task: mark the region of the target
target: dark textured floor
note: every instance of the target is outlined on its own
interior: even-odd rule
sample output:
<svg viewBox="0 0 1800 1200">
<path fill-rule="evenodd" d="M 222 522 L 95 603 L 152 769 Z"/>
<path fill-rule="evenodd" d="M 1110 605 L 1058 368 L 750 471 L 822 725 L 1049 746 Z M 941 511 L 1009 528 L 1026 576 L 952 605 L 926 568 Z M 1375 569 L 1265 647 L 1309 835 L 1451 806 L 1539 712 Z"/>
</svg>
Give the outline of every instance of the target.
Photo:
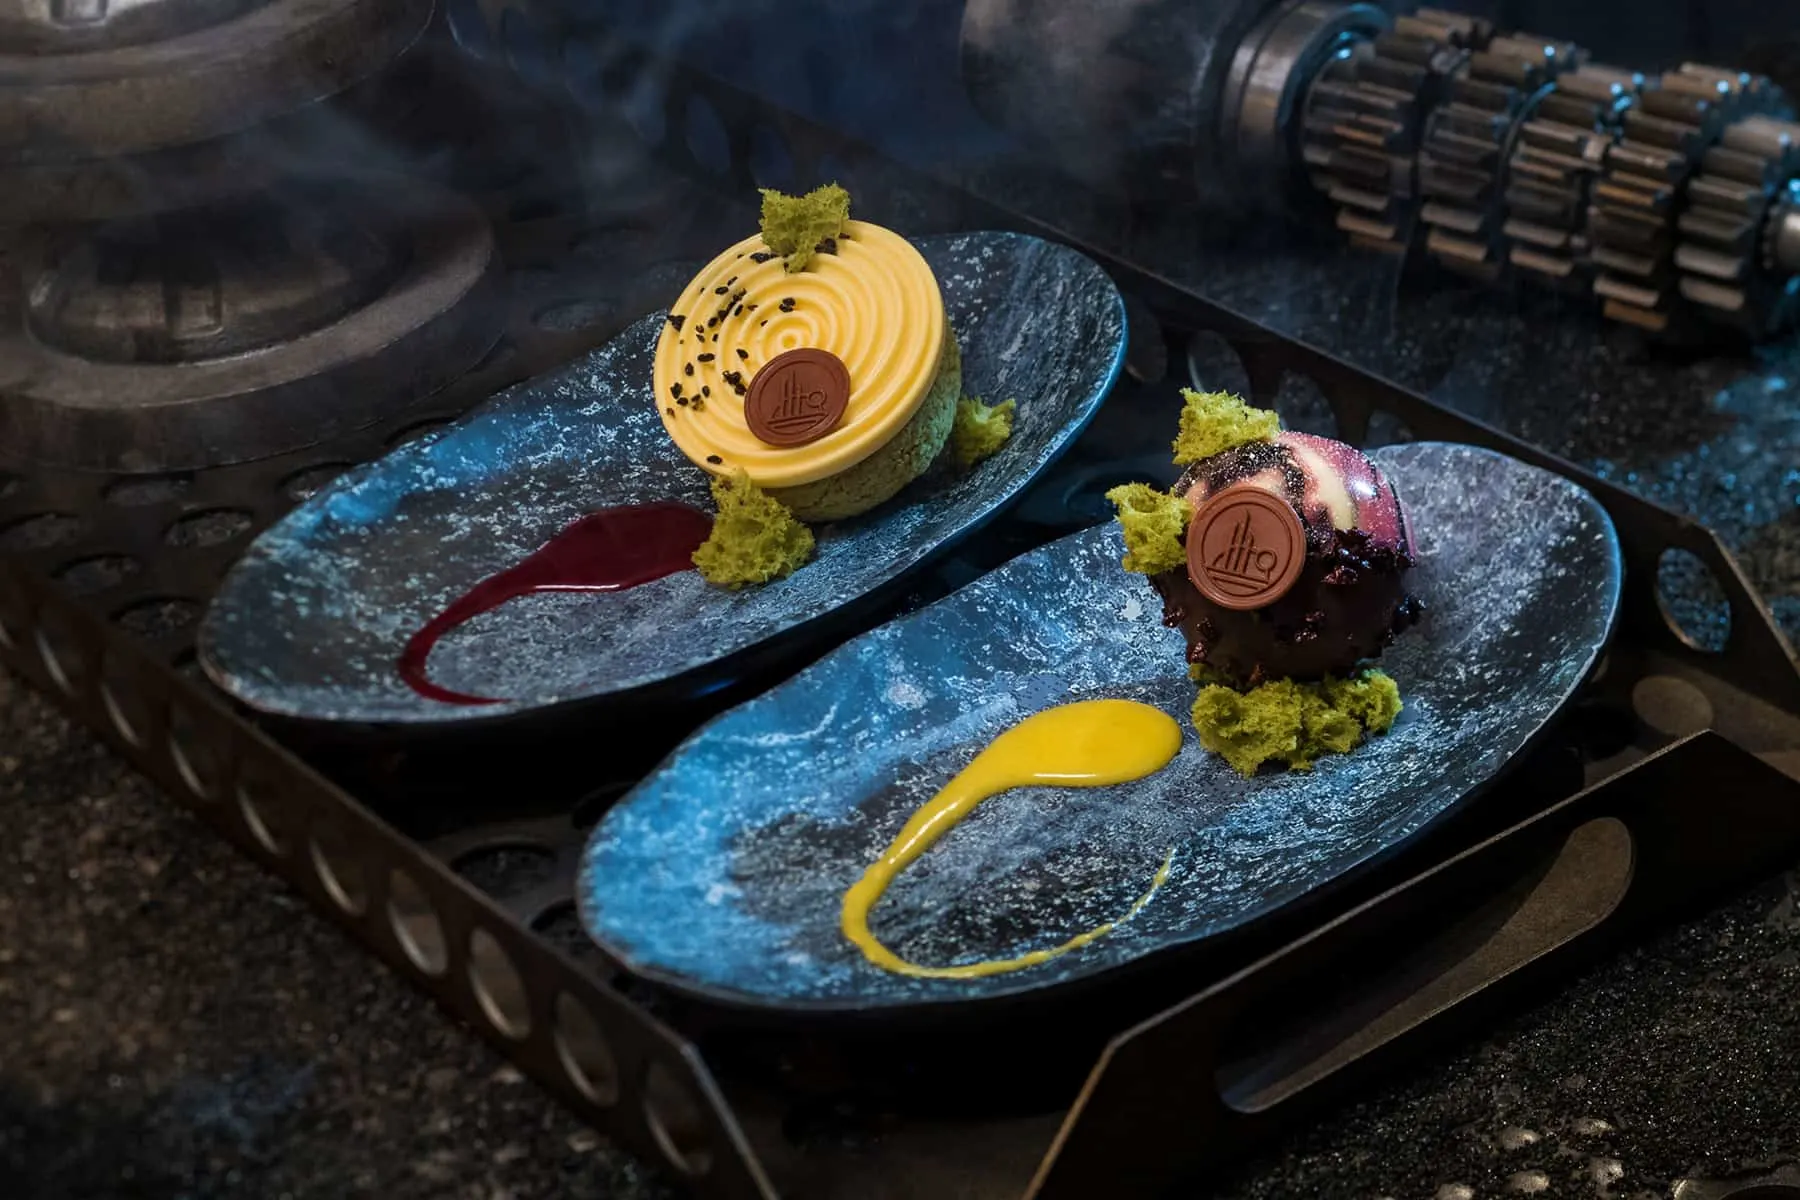
<svg viewBox="0 0 1800 1200">
<path fill-rule="evenodd" d="M 1264 1161 L 1222 1191 L 1235 1200 L 1335 1197 L 1457 1200 L 1514 1195 L 1661 1200 L 1682 1177 L 1720 1178 L 1759 1173 L 1800 1154 L 1800 871 L 1757 887 L 1728 906 L 1616 958 L 1533 1010 L 1498 1027 L 1483 1041 L 1334 1116 L 1289 1144 L 1280 1163 Z"/>
<path fill-rule="evenodd" d="M 498 1199 L 557 1196 L 650 1197 L 666 1194 L 649 1173 L 615 1153 L 494 1053 L 404 984 L 4 672 L 0 672 L 0 1104 L 0 1198 L 24 1200 L 388 1197 Z"/>
</svg>

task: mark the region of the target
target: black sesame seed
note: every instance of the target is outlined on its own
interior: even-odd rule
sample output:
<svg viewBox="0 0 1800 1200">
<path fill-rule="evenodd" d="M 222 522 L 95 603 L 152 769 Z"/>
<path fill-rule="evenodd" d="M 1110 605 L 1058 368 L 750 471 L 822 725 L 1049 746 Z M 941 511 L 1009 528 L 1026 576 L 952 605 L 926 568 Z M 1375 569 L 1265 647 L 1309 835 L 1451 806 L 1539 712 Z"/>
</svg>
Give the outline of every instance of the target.
<svg viewBox="0 0 1800 1200">
<path fill-rule="evenodd" d="M 748 389 L 742 382 L 738 382 L 732 385 L 736 394 L 742 396 L 746 394 Z"/>
<path fill-rule="evenodd" d="M 726 282 L 727 286 L 734 285 L 737 281 L 738 277 L 734 276 L 729 278 Z"/>
<path fill-rule="evenodd" d="M 739 304 L 733 311 L 731 315 L 736 316 L 740 316 L 744 313 L 744 308 L 742 304 Z"/>
<path fill-rule="evenodd" d="M 698 354 L 697 359 L 701 362 L 710 362 L 714 360 L 715 355 L 709 352 Z"/>
<path fill-rule="evenodd" d="M 714 289 L 715 294 L 723 295 L 727 293 L 730 289 L 726 286 L 719 286 Z"/>
<path fill-rule="evenodd" d="M 794 311 L 796 306 L 795 300 L 791 298 L 784 298 L 779 305 L 779 310 L 785 313 L 790 313 Z"/>
<path fill-rule="evenodd" d="M 710 397 L 710 386 L 703 385 L 701 393 L 703 397 Z"/>
<path fill-rule="evenodd" d="M 717 455 L 710 455 L 705 459 L 708 463 L 716 465 L 722 464 L 723 461 L 721 457 Z"/>
<path fill-rule="evenodd" d="M 744 306 L 748 311 L 753 311 L 759 306 L 755 303 L 749 303 Z"/>
<path fill-rule="evenodd" d="M 672 407 L 667 407 L 665 410 L 667 415 L 673 416 L 676 410 Z"/>
<path fill-rule="evenodd" d="M 747 361 L 749 356 L 747 350 L 739 346 L 736 351 L 736 352 L 740 359 Z"/>
<path fill-rule="evenodd" d="M 671 384 L 671 396 L 678 399 L 682 393 L 682 385 L 678 382 Z"/>
<path fill-rule="evenodd" d="M 708 320 L 707 324 L 709 329 L 710 328 L 717 325 L 719 320 L 718 316 L 715 315 Z"/>
<path fill-rule="evenodd" d="M 766 262 L 776 257 L 775 253 L 769 252 L 757 252 L 750 255 L 752 261 L 759 264 Z"/>
<path fill-rule="evenodd" d="M 816 252 L 833 255 L 837 254 L 837 247 L 836 238 L 828 237 L 819 242 L 816 248 Z"/>
<path fill-rule="evenodd" d="M 684 407 L 688 406 L 690 403 L 690 399 L 686 397 L 679 397 L 677 400 L 677 404 Z"/>
<path fill-rule="evenodd" d="M 668 319 L 669 324 L 678 331 L 681 330 L 686 319 L 684 315 L 680 314 L 671 314 Z"/>
<path fill-rule="evenodd" d="M 691 377 L 694 373 L 694 368 L 692 363 L 688 363 L 684 365 L 684 374 Z"/>
<path fill-rule="evenodd" d="M 766 319 L 760 322 L 760 326 L 765 326 L 769 323 Z"/>
<path fill-rule="evenodd" d="M 704 411 L 704 404 L 703 400 L 697 398 L 693 401 L 692 408 L 693 412 L 699 412 Z"/>
</svg>

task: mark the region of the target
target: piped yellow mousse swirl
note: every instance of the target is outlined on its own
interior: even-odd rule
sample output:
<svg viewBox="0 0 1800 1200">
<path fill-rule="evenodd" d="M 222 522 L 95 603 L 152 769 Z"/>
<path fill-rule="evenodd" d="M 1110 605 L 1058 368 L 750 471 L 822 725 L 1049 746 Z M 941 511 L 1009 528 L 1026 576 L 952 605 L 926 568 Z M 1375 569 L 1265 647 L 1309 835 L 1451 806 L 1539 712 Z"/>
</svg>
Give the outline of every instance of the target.
<svg viewBox="0 0 1800 1200">
<path fill-rule="evenodd" d="M 900 235 L 867 222 L 847 221 L 836 241 L 836 253 L 816 253 L 807 269 L 789 275 L 758 234 L 726 250 L 699 272 L 673 306 L 655 352 L 655 400 L 670 437 L 697 466 L 721 476 L 741 467 L 760 488 L 787 488 L 814 482 L 852 468 L 891 440 L 918 411 L 936 379 L 948 336 L 945 309 L 937 281 L 920 253 Z M 759 441 L 745 422 L 743 393 L 761 366 L 778 355 L 801 347 L 829 351 L 844 363 L 851 379 L 848 406 L 839 424 L 823 437 L 800 447 L 775 447 Z"/>
</svg>

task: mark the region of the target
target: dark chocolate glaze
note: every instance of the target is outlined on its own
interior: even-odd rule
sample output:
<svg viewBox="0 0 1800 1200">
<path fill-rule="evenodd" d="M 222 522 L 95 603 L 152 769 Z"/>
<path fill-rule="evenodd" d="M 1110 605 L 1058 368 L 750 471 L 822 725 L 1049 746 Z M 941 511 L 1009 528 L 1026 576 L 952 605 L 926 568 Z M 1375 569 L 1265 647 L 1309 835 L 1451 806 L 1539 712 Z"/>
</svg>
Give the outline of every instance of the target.
<svg viewBox="0 0 1800 1200">
<path fill-rule="evenodd" d="M 1250 611 L 1228 610 L 1205 599 L 1183 568 L 1152 577 L 1151 582 L 1164 601 L 1164 623 L 1181 629 L 1188 642 L 1188 662 L 1209 666 L 1243 688 L 1274 679 L 1316 680 L 1328 674 L 1343 675 L 1363 660 L 1373 658 L 1419 618 L 1424 606 L 1407 592 L 1404 578 L 1413 561 L 1413 543 L 1401 503 L 1390 483 L 1364 455 L 1345 444 L 1305 435 L 1283 434 L 1275 442 L 1250 444 L 1192 465 L 1175 488 L 1197 506 L 1226 487 L 1253 481 L 1286 500 L 1298 513 L 1307 536 L 1308 556 L 1295 586 L 1270 605 Z M 1332 495 L 1351 502 L 1357 527 L 1342 530 L 1334 523 Z"/>
<path fill-rule="evenodd" d="M 1406 592 L 1404 574 L 1412 561 L 1402 552 L 1370 546 L 1360 531 L 1338 531 L 1329 550 L 1310 549 L 1299 579 L 1285 595 L 1264 609 L 1242 611 L 1226 610 L 1203 597 L 1184 569 L 1153 576 L 1151 582 L 1163 599 L 1165 624 L 1181 629 L 1188 642 L 1188 662 L 1206 664 L 1245 688 L 1280 677 L 1307 680 L 1346 673 L 1362 660 L 1377 657 L 1394 637 L 1417 621 L 1423 606 Z"/>
</svg>

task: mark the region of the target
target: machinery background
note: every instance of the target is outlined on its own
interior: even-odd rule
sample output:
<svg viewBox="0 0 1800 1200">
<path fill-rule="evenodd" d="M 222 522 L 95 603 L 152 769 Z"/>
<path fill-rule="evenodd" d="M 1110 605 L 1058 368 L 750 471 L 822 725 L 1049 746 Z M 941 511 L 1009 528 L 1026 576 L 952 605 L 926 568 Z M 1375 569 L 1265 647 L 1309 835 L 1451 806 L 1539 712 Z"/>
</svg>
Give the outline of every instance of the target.
<svg viewBox="0 0 1800 1200">
<path fill-rule="evenodd" d="M 1360 246 L 1403 256 L 1420 250 L 1444 266 L 1496 285 L 1520 279 L 1593 298 L 1610 318 L 1688 341 L 1724 329 L 1761 339 L 1791 324 L 1800 280 L 1800 133 L 1790 99 L 1774 79 L 1738 64 L 1611 65 L 1560 32 L 1518 32 L 1467 12 L 1323 0 L 1282 0 L 1276 3 L 1076 5 L 1029 0 L 972 0 L 963 18 L 962 65 L 971 98 L 984 114 L 1103 191 L 1122 194 L 1139 206 L 1197 202 L 1208 210 L 1245 209 L 1280 194 L 1297 220 L 1328 220 Z M 1305 202 L 1308 187 L 1327 203 Z"/>
<path fill-rule="evenodd" d="M 1765 337 L 1791 324 L 1800 219 L 1784 215 L 1796 127 L 1752 118 L 1789 119 L 1800 74 L 1800 5 L 1664 0 L 1643 4 L 1470 0 L 1444 5 L 1375 42 L 1409 1 L 1143 0 L 1095 5 L 1067 0 L 932 0 L 887 4 L 668 6 L 621 0 L 617 23 L 660 49 L 934 172 L 968 177 L 1020 153 L 1100 194 L 1122 195 L 1147 212 L 1194 205 L 1196 224 L 1234 213 L 1266 213 L 1278 195 L 1300 229 L 1340 228 L 1363 245 L 1408 251 L 1497 286 L 1521 282 L 1582 295 L 1610 316 L 1674 340 L 1721 343 Z M 1561 169 L 1546 188 L 1511 187 Z"/>
</svg>

